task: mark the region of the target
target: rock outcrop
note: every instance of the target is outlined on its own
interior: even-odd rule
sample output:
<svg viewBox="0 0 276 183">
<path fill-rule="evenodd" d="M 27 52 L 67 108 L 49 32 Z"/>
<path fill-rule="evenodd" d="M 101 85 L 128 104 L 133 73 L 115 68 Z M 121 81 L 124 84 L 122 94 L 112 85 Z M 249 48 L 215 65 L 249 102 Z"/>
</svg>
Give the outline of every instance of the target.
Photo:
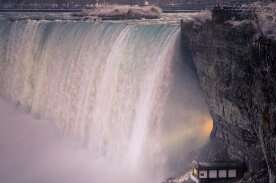
<svg viewBox="0 0 276 183">
<path fill-rule="evenodd" d="M 211 160 L 218 160 L 228 158 L 232 160 L 237 160 L 245 162 L 248 170 L 244 177 L 240 182 L 245 183 L 251 183 L 255 182 L 262 183 L 275 183 L 276 167 L 276 41 L 273 36 L 266 34 L 268 31 L 264 32 L 258 14 L 264 14 L 260 9 L 257 14 L 256 18 L 250 20 L 228 21 L 217 23 L 211 20 L 205 22 L 199 25 L 198 22 L 182 23 L 183 37 L 183 42 L 188 44 L 198 77 L 202 88 L 206 96 L 206 101 L 209 106 L 210 113 L 214 121 L 214 127 L 211 136 L 211 141 L 208 147 L 208 153 L 206 153 L 206 149 L 202 151 L 200 158 Z M 219 144 L 212 148 L 214 143 Z M 220 154 L 216 153 L 219 148 Z M 270 25 L 276 23 L 274 20 Z M 217 155 L 211 157 L 212 153 Z"/>
</svg>

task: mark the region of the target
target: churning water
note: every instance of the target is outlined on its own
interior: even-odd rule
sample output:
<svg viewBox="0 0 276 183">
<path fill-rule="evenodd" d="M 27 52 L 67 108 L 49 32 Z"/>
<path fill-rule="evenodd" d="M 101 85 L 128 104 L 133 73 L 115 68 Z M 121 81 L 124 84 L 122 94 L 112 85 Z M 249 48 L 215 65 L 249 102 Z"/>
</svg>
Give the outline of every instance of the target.
<svg viewBox="0 0 276 183">
<path fill-rule="evenodd" d="M 128 177 L 128 182 L 136 182 L 130 177 L 141 176 L 149 177 L 153 180 L 165 177 L 174 172 L 180 172 L 186 157 L 188 153 L 204 144 L 209 132 L 204 135 L 205 129 L 201 127 L 210 119 L 198 86 L 194 71 L 189 66 L 182 55 L 180 40 L 180 28 L 172 25 L 150 24 L 98 23 L 59 21 L 54 22 L 42 21 L 0 21 L 0 95 L 17 102 L 26 108 L 36 116 L 53 121 L 67 135 L 73 136 L 81 140 L 84 146 L 91 155 L 91 159 L 97 162 L 102 162 L 107 169 L 122 170 L 121 176 Z"/>
</svg>

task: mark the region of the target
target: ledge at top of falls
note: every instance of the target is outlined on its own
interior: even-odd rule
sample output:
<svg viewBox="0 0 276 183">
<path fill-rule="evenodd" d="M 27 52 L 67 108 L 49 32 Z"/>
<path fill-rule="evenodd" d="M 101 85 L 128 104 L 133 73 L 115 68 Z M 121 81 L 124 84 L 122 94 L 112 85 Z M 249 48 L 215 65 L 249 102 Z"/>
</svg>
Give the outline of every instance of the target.
<svg viewBox="0 0 276 183">
<path fill-rule="evenodd" d="M 211 18 L 211 12 L 209 11 L 198 11 L 200 12 L 180 13 L 165 13 L 161 14 L 161 18 L 157 19 L 153 19 L 129 20 L 103 20 L 93 17 L 80 16 L 76 16 L 75 17 L 73 13 L 62 13 L 32 12 L 0 12 L 0 20 L 7 20 L 14 21 L 25 20 L 48 21 L 78 21 L 98 23 L 105 22 L 119 23 L 136 24 L 179 24 L 181 20 L 185 22 L 196 21 L 197 21 L 201 22 Z"/>
</svg>

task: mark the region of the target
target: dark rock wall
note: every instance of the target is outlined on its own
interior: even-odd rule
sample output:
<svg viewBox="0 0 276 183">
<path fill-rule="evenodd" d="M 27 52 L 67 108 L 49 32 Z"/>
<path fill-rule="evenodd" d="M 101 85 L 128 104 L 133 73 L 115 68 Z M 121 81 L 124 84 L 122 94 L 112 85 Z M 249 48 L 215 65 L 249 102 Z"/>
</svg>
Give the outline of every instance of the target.
<svg viewBox="0 0 276 183">
<path fill-rule="evenodd" d="M 202 150 L 201 158 L 209 160 L 225 160 L 229 159 L 242 161 L 246 163 L 248 171 L 244 178 L 241 182 L 268 182 L 268 174 L 270 178 L 270 183 L 275 182 L 276 148 L 276 51 L 276 41 L 268 39 L 259 31 L 258 26 L 254 21 L 225 22 L 220 24 L 210 21 L 206 22 L 202 25 L 191 22 L 182 24 L 183 36 L 183 42 L 187 42 L 192 53 L 192 57 L 201 86 L 205 94 L 207 104 L 214 121 L 214 127 L 211 136 L 211 144 L 217 143 L 221 145 L 209 145 L 209 153 L 203 153 L 207 150 Z M 222 154 L 210 157 L 220 151 Z"/>
</svg>

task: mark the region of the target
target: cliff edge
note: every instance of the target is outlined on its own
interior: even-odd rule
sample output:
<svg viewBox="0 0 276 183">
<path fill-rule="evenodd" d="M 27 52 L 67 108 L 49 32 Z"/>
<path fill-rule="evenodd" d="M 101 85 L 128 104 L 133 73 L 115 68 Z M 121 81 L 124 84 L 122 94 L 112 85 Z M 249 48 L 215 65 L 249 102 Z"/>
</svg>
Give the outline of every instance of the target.
<svg viewBox="0 0 276 183">
<path fill-rule="evenodd" d="M 227 159 L 245 162 L 248 170 L 243 179 L 238 182 L 242 183 L 259 183 L 276 182 L 276 82 L 276 20 L 275 3 L 270 4 L 254 4 L 254 12 L 251 7 L 250 11 L 251 15 L 244 18 L 231 17 L 222 21 L 215 21 L 214 17 L 203 22 L 199 23 L 196 21 L 182 23 L 182 35 L 183 43 L 190 49 L 191 57 L 195 67 L 201 87 L 205 94 L 206 101 L 209 107 L 210 113 L 214 121 L 214 127 L 212 131 L 210 143 L 203 149 L 199 158 L 208 161 L 226 160 Z M 216 149 L 220 149 L 219 153 Z"/>
</svg>

